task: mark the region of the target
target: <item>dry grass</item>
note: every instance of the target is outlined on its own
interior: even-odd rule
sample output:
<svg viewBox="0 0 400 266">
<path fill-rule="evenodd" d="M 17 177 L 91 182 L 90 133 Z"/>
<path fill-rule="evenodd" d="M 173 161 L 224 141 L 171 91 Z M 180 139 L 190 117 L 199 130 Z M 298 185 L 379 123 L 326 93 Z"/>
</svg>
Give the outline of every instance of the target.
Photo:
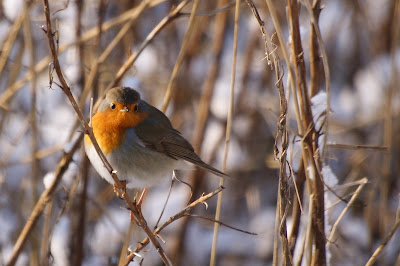
<svg viewBox="0 0 400 266">
<path fill-rule="evenodd" d="M 399 219 L 398 208 L 400 147 L 399 130 L 398 56 L 400 24 L 398 1 L 361 5 L 356 1 L 289 0 L 285 1 L 191 1 L 173 2 L 160 0 L 144 1 L 50 1 L 50 11 L 44 13 L 46 1 L 27 1 L 17 10 L 10 7 L 12 1 L 3 1 L 0 15 L 0 76 L 0 223 L 4 237 L 0 237 L 0 264 L 61 265 L 63 260 L 75 265 L 95 263 L 127 265 L 132 260 L 147 266 L 159 263 L 178 265 L 246 265 L 261 264 L 286 265 L 391 264 L 400 263 Z M 200 171 L 181 171 L 177 176 L 193 188 L 180 183 L 171 190 L 172 197 L 160 226 L 153 228 L 168 189 L 167 184 L 151 189 L 142 211 L 136 207 L 129 192 L 122 202 L 113 195 L 112 188 L 93 171 L 81 147 L 83 133 L 93 136 L 87 123 L 90 97 L 95 99 L 95 110 L 106 90 L 120 84 L 138 88 L 145 100 L 167 112 L 171 120 L 207 162 L 226 171 L 232 178 L 222 183 L 226 187 L 223 198 L 217 179 Z M 141 226 L 131 225 L 126 206 L 134 212 Z M 46 189 L 43 184 L 44 176 L 55 176 Z M 118 184 L 118 178 L 110 164 L 105 163 Z M 218 203 L 211 197 L 218 194 Z M 216 228 L 213 241 L 212 225 Z"/>
</svg>

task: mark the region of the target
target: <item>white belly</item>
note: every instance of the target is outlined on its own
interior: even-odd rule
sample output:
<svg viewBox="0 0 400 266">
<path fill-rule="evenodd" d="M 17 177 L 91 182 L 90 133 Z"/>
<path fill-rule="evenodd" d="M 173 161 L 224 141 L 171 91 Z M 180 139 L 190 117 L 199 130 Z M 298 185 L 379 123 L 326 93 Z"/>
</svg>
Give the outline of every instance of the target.
<svg viewBox="0 0 400 266">
<path fill-rule="evenodd" d="M 119 149 L 113 151 L 105 155 L 107 159 L 110 163 L 121 181 L 126 181 L 127 188 L 140 188 L 149 187 L 164 181 L 170 180 L 172 176 L 172 171 L 181 168 L 183 161 L 179 160 L 176 160 L 161 153 L 150 150 L 144 147 L 138 139 L 133 129 L 129 129 L 127 135 L 126 139 Z M 109 183 L 114 184 L 114 182 L 92 145 L 85 142 L 85 149 L 88 157 L 99 175 L 108 181 Z"/>
</svg>

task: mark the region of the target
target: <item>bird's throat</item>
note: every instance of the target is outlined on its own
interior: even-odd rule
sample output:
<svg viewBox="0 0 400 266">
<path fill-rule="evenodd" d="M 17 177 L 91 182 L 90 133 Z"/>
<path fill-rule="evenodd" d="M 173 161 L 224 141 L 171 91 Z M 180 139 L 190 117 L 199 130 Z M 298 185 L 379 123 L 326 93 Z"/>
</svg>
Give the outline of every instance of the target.
<svg viewBox="0 0 400 266">
<path fill-rule="evenodd" d="M 126 129 L 137 126 L 141 122 L 147 117 L 147 114 L 137 114 L 118 112 L 107 111 L 105 112 L 99 112 L 94 115 L 92 119 L 92 123 L 93 131 L 95 137 L 100 147 L 105 154 L 107 154 L 118 148 L 122 145 L 126 138 Z"/>
</svg>

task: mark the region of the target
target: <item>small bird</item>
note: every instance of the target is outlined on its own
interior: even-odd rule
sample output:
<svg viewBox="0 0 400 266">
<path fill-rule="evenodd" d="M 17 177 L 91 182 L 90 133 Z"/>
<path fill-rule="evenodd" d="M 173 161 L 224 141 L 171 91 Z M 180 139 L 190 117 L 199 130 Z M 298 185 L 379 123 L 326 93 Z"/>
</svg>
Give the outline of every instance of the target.
<svg viewBox="0 0 400 266">
<path fill-rule="evenodd" d="M 97 112 L 92 119 L 92 127 L 94 135 L 104 155 L 116 171 L 120 180 L 125 182 L 127 188 L 146 188 L 157 184 L 171 177 L 174 170 L 187 168 L 186 162 L 196 165 L 218 176 L 227 177 L 224 173 L 203 162 L 195 152 L 192 146 L 172 125 L 169 119 L 159 110 L 141 99 L 137 91 L 128 87 L 117 87 L 108 91 L 105 98 L 101 103 Z M 114 184 L 114 182 L 95 150 L 93 145 L 88 136 L 85 136 L 85 148 L 87 155 L 97 172 L 110 184 Z"/>
</svg>

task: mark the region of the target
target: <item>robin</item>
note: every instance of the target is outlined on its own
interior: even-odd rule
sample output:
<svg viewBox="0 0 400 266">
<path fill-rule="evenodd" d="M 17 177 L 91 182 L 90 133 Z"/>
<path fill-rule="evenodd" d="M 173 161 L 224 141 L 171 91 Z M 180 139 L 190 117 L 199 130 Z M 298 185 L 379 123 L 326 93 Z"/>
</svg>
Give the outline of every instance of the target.
<svg viewBox="0 0 400 266">
<path fill-rule="evenodd" d="M 228 176 L 202 161 L 194 151 L 192 146 L 172 125 L 169 119 L 159 110 L 141 99 L 137 91 L 128 87 L 116 87 L 107 92 L 105 99 L 101 103 L 97 112 L 92 119 L 92 126 L 94 135 L 102 151 L 110 163 L 117 172 L 119 179 L 125 182 L 127 188 L 145 188 L 156 184 L 171 177 L 173 170 L 187 168 L 186 162 L 196 165 L 218 176 L 224 177 Z M 113 180 L 95 150 L 88 136 L 85 136 L 85 148 L 87 155 L 97 172 L 109 183 L 114 184 Z"/>
</svg>

